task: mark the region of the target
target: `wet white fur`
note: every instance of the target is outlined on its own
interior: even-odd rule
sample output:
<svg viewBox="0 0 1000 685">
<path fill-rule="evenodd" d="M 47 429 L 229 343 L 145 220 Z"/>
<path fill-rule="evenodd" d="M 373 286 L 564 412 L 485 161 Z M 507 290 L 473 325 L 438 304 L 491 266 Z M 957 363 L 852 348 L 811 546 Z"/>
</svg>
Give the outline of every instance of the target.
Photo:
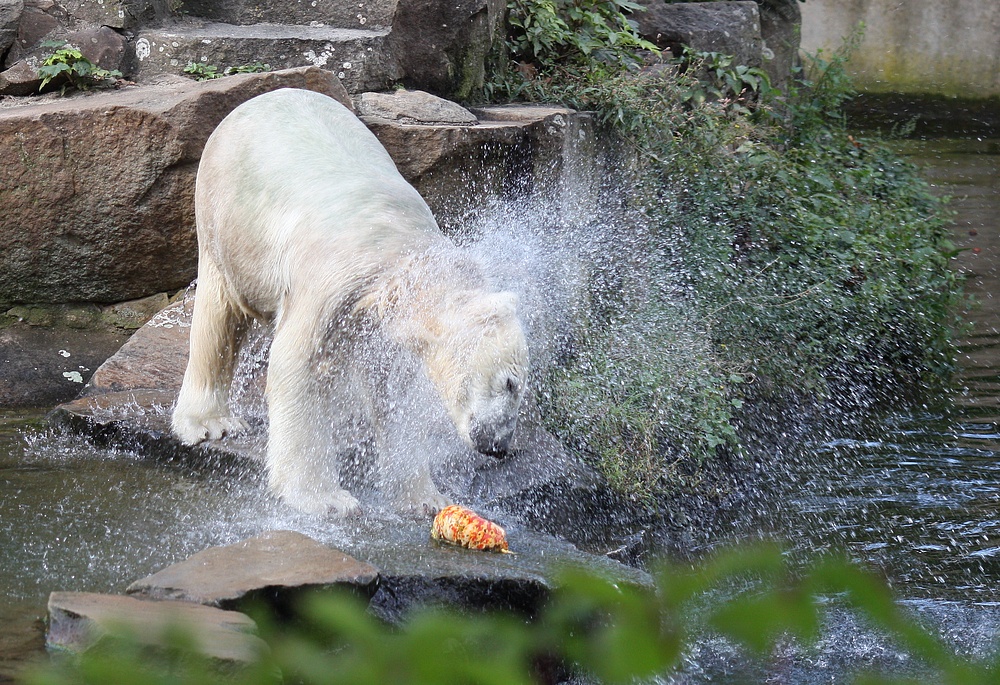
<svg viewBox="0 0 1000 685">
<path fill-rule="evenodd" d="M 244 429 L 244 422 L 230 413 L 228 398 L 237 354 L 250 317 L 275 323 L 267 381 L 269 432 L 266 462 L 271 490 L 294 506 L 308 512 L 344 515 L 358 510 L 358 500 L 339 485 L 339 465 L 315 434 L 325 415 L 315 377 L 322 364 L 360 364 L 351 354 L 353 339 L 376 330 L 419 359 L 461 437 L 471 446 L 471 425 L 501 432 L 513 429 L 528 373 L 526 345 L 513 294 L 493 292 L 479 270 L 441 233 L 426 203 L 399 173 L 384 147 L 350 111 L 331 98 L 310 91 L 283 89 L 254 98 L 234 110 L 213 133 L 204 150 L 197 178 L 196 209 L 200 255 L 189 361 L 172 420 L 173 431 L 184 443 L 193 444 Z M 411 482 L 394 484 L 405 508 L 434 510 L 447 503 L 432 482 L 425 455 L 408 455 Z M 385 410 L 376 397 L 361 401 L 379 451 Z M 381 470 L 388 475 L 396 464 L 382 464 Z"/>
</svg>

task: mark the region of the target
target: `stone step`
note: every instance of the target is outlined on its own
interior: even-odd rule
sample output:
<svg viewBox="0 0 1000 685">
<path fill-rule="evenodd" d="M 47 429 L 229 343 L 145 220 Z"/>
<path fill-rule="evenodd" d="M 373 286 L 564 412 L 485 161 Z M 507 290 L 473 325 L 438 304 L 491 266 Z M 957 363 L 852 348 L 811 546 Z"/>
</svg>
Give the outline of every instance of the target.
<svg viewBox="0 0 1000 685">
<path fill-rule="evenodd" d="M 156 28 L 144 29 L 137 33 L 134 45 L 135 57 L 130 72 L 137 81 L 145 81 L 152 76 L 165 73 L 182 74 L 185 67 L 191 62 L 214 66 L 221 72 L 226 68 L 262 63 L 274 70 L 313 65 L 333 71 L 350 93 L 387 89 L 404 74 L 390 48 L 387 29 L 366 30 L 277 24 L 240 25 L 210 22 L 186 21 Z"/>
<path fill-rule="evenodd" d="M 294 2 L 283 2 L 243 0 L 184 0 L 174 12 L 203 18 L 218 22 L 240 25 L 247 25 L 263 23 L 309 25 L 323 25 L 341 28 L 368 29 L 387 28 L 391 26 L 398 0 L 354 0 L 347 2 L 340 0 L 298 0 Z"/>
</svg>

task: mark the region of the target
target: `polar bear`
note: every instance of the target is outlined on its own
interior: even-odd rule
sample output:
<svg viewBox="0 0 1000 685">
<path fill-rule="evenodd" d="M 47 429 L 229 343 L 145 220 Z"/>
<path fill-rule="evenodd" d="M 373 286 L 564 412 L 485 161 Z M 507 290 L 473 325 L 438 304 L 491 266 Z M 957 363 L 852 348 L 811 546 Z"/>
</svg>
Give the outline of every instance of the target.
<svg viewBox="0 0 1000 685">
<path fill-rule="evenodd" d="M 316 436 L 319 426 L 330 417 L 323 410 L 323 374 L 350 386 L 353 370 L 366 363 L 353 353 L 365 339 L 378 334 L 417 361 L 465 444 L 486 455 L 508 450 L 529 376 L 527 347 L 514 293 L 493 291 L 481 269 L 441 232 L 427 204 L 402 176 L 379 141 L 346 107 L 328 96 L 307 90 L 281 89 L 253 98 L 236 108 L 221 122 L 206 144 L 197 175 L 195 198 L 199 251 L 198 281 L 190 337 L 190 355 L 172 418 L 172 431 L 185 445 L 241 431 L 247 426 L 229 410 L 229 396 L 237 355 L 251 318 L 270 323 L 274 329 L 266 385 L 268 416 L 267 473 L 271 491 L 302 511 L 341 516 L 359 511 L 358 499 L 342 487 L 339 459 Z M 389 389 L 343 388 L 340 397 L 365 416 L 383 481 L 391 481 L 393 472 L 406 472 L 408 482 L 393 484 L 403 507 L 432 512 L 449 503 L 432 482 L 426 457 L 409 455 L 416 462 L 401 470 L 384 451 L 384 424 L 392 408 L 376 396 Z"/>
</svg>

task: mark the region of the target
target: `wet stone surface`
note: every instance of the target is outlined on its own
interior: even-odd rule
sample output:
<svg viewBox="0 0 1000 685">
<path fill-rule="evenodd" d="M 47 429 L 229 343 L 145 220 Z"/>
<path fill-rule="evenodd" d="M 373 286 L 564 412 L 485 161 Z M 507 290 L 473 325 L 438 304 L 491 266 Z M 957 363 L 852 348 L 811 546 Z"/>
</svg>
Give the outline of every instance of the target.
<svg viewBox="0 0 1000 685">
<path fill-rule="evenodd" d="M 266 594 L 273 596 L 306 588 L 350 587 L 369 594 L 378 576 L 376 568 L 294 531 L 270 531 L 236 544 L 206 549 L 185 560 L 132 583 L 127 590 L 129 594 L 148 598 L 185 600 L 222 608 L 235 607 L 248 600 Z"/>
<path fill-rule="evenodd" d="M 84 652 L 105 634 L 125 632 L 130 638 L 147 645 L 160 645 L 166 630 L 182 627 L 189 631 L 202 653 L 215 659 L 231 662 L 250 662 L 264 647 L 263 642 L 252 634 L 256 628 L 254 621 L 243 614 L 192 603 L 175 601 L 161 602 L 145 601 L 129 597 L 81 592 L 53 592 L 48 601 L 49 626 L 46 641 L 49 648 L 74 653 Z"/>
</svg>

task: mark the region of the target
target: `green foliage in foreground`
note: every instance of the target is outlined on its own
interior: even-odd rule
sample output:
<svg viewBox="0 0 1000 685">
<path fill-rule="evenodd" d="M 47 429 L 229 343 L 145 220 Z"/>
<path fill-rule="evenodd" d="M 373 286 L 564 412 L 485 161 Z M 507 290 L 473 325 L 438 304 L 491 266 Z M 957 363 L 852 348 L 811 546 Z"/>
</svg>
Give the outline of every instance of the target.
<svg viewBox="0 0 1000 685">
<path fill-rule="evenodd" d="M 561 102 L 593 113 L 621 142 L 620 164 L 630 184 L 622 200 L 637 219 L 634 234 L 645 244 L 643 259 L 619 265 L 642 287 L 592 291 L 596 314 L 588 324 L 590 334 L 569 364 L 555 371 L 542 398 L 549 427 L 607 475 L 621 491 L 647 504 L 677 488 L 677 473 L 692 472 L 722 450 L 739 453 L 738 416 L 748 401 L 761 396 L 826 399 L 841 388 L 862 385 L 889 398 L 896 390 L 943 385 L 951 370 L 960 285 L 948 262 L 955 253 L 940 206 L 914 168 L 891 153 L 879 141 L 849 136 L 840 105 L 853 94 L 842 64 L 860 35 L 831 58 L 815 57 L 786 94 L 773 90 L 763 72 L 737 65 L 721 54 L 687 52 L 682 59 L 661 61 L 651 53 L 643 63 L 634 57 L 635 42 L 619 37 L 603 56 L 586 60 L 582 49 L 538 54 L 547 40 L 521 33 L 532 22 L 530 5 L 512 2 L 511 63 L 494 80 L 491 96 Z M 628 33 L 627 4 L 606 2 L 584 33 L 598 36 L 597 23 Z"/>
<path fill-rule="evenodd" d="M 876 632 L 885 633 L 916 660 L 906 681 L 893 674 L 860 674 L 859 683 L 899 682 L 973 685 L 998 681 L 1000 662 L 979 663 L 959 659 L 947 645 L 901 610 L 882 581 L 843 559 L 828 558 L 801 572 L 794 572 L 779 548 L 766 545 L 718 555 L 694 568 L 667 567 L 656 573 L 653 587 L 623 586 L 581 571 L 566 573 L 541 615 L 532 621 L 508 615 L 462 614 L 440 610 L 415 611 L 404 626 L 393 628 L 376 621 L 355 598 L 317 592 L 302 602 L 297 620 L 279 625 L 260 618 L 261 633 L 269 648 L 253 664 L 224 672 L 197 653 L 197 646 L 181 631 L 174 630 L 170 650 L 141 649 L 126 639 L 107 639 L 76 660 L 60 660 L 26 678 L 25 685 L 148 685 L 228 683 L 235 685 L 298 683 L 305 685 L 420 685 L 519 685 L 540 682 L 539 670 L 561 664 L 612 685 L 676 671 L 686 650 L 708 635 L 719 635 L 741 646 L 759 661 L 766 660 L 776 645 L 794 638 L 804 649 L 821 635 L 822 607 L 830 598 L 859 612 Z"/>
</svg>

